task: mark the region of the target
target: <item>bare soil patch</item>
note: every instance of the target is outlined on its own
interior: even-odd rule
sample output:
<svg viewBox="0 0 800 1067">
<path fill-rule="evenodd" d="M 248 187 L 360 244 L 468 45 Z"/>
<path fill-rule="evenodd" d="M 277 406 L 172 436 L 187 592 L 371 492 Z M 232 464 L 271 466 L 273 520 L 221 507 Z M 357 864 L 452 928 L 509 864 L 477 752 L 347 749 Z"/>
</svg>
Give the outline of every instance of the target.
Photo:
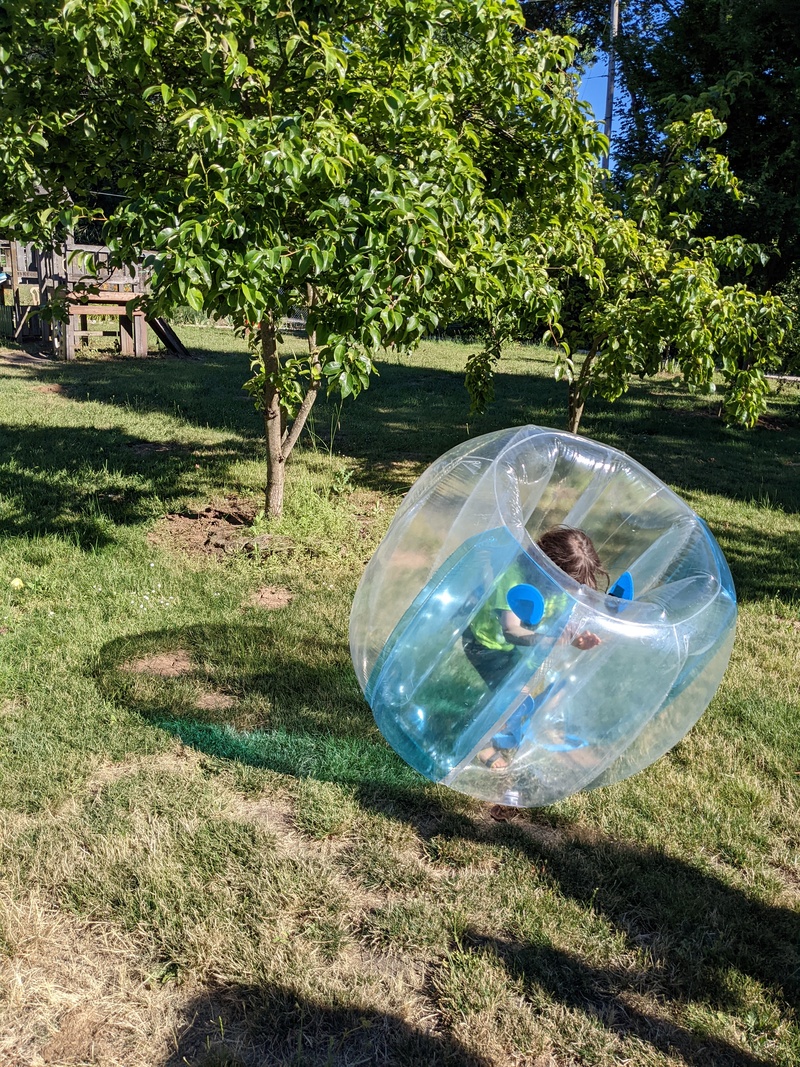
<svg viewBox="0 0 800 1067">
<path fill-rule="evenodd" d="M 182 649 L 146 656 L 123 665 L 121 669 L 136 673 L 155 675 L 163 677 L 176 677 L 192 673 L 195 667 L 188 652 Z"/>
<path fill-rule="evenodd" d="M 187 451 L 186 446 L 176 442 L 161 442 L 144 441 L 132 443 L 127 446 L 130 451 L 137 455 L 147 455 L 161 453 L 178 453 L 183 451 Z"/>
<path fill-rule="evenodd" d="M 14 349 L 0 345 L 0 363 L 8 365 L 29 365 L 49 367 L 57 366 L 56 361 L 44 354 L 38 354 L 38 348 L 31 346 L 30 351 L 26 348 Z"/>
<path fill-rule="evenodd" d="M 97 1041 L 103 1030 L 105 1021 L 91 1008 L 80 1007 L 68 1012 L 59 1020 L 59 1029 L 42 1049 L 42 1061 L 47 1064 L 77 1063 L 94 1060 Z"/>
<path fill-rule="evenodd" d="M 236 704 L 236 699 L 229 694 L 214 690 L 210 690 L 202 692 L 197 700 L 196 705 L 199 710 L 213 711 L 218 710 L 224 710 L 230 708 Z"/>
<path fill-rule="evenodd" d="M 759 417 L 756 425 L 758 429 L 763 429 L 782 432 L 788 430 L 788 425 L 785 420 L 769 415 L 763 415 Z"/>
<path fill-rule="evenodd" d="M 248 606 L 270 610 L 275 610 L 289 606 L 295 595 L 285 588 L 276 586 L 265 586 L 256 590 L 247 602 Z"/>
<path fill-rule="evenodd" d="M 291 553 L 298 547 L 290 537 L 269 534 L 253 535 L 250 531 L 255 519 L 257 508 L 254 502 L 235 498 L 228 498 L 218 503 L 213 503 L 199 510 L 166 515 L 147 536 L 152 545 L 186 553 L 222 557 L 233 553 L 244 552 L 257 558 Z"/>
</svg>

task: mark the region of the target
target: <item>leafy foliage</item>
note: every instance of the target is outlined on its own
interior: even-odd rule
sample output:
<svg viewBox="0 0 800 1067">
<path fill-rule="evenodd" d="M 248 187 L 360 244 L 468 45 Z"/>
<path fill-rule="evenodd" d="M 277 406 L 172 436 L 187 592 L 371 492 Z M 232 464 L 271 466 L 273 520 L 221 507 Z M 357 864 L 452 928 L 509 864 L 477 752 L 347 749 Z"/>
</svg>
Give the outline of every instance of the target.
<svg viewBox="0 0 800 1067">
<path fill-rule="evenodd" d="M 673 97 L 695 97 L 726 81 L 733 72 L 740 74 L 733 87 L 730 121 L 720 135 L 720 150 L 728 157 L 744 194 L 736 210 L 719 198 L 708 203 L 701 226 L 704 232 L 722 236 L 737 232 L 769 249 L 773 255 L 758 271 L 760 289 L 780 282 L 800 256 L 800 152 L 795 132 L 800 122 L 800 4 L 795 0 L 761 0 L 756 4 L 741 0 L 685 0 L 679 5 L 628 0 L 622 7 L 621 33 L 616 44 L 630 104 L 623 117 L 622 134 L 615 147 L 618 162 L 623 168 L 642 163 L 657 150 Z"/>
<path fill-rule="evenodd" d="M 100 2 L 12 0 L 0 12 L 0 227 L 28 239 L 51 244 L 87 221 L 99 227 L 117 262 L 128 264 L 145 252 L 153 275 L 149 310 L 162 314 L 177 305 L 227 318 L 253 341 L 252 376 L 247 386 L 263 412 L 267 447 L 267 515 L 282 510 L 285 465 L 320 390 L 353 397 L 368 387 L 379 351 L 411 348 L 443 322 L 461 318 L 480 323 L 485 346 L 468 360 L 467 383 L 477 410 L 491 400 L 493 374 L 506 340 L 547 330 L 560 345 L 556 371 L 571 380 L 571 427 L 577 430 L 583 403 L 592 388 L 612 400 L 623 392 L 632 374 L 649 374 L 668 351 L 693 389 L 710 389 L 717 360 L 729 382 L 728 417 L 751 425 L 764 406 L 763 371 L 786 324 L 782 304 L 720 281 L 720 268 L 757 262 L 757 252 L 745 240 L 698 240 L 699 202 L 709 188 L 734 189 L 725 159 L 700 147 L 725 129 L 706 106 L 668 127 L 663 155 L 614 193 L 596 162 L 606 143 L 577 103 L 574 40 L 526 30 L 515 0 L 345 0 L 335 6 L 302 0 L 222 0 L 172 6 L 149 0 L 105 0 Z M 298 303 L 307 306 L 307 353 L 282 353 L 279 323 Z M 577 372 L 571 354 L 583 347 L 590 353 Z"/>
<path fill-rule="evenodd" d="M 564 341 L 559 371 L 570 381 L 570 426 L 576 431 L 587 396 L 593 391 L 611 401 L 626 391 L 632 375 L 654 375 L 666 360 L 678 364 L 688 387 L 698 393 L 715 391 L 715 371 L 720 368 L 727 387 L 723 409 L 729 421 L 751 427 L 766 408 L 767 385 L 764 373 L 779 360 L 779 349 L 791 322 L 785 305 L 776 296 L 756 294 L 741 283 L 723 285 L 722 276 L 737 269 L 748 270 L 763 259 L 762 250 L 739 237 L 720 239 L 697 236 L 702 204 L 710 189 L 734 197 L 741 195 L 726 158 L 710 146 L 726 128 L 703 99 L 679 105 L 665 131 L 660 156 L 637 170 L 615 191 L 609 187 L 595 199 L 592 221 L 575 239 L 585 241 L 579 257 L 563 261 Z M 572 354 L 581 349 L 587 354 L 577 369 Z"/>
<path fill-rule="evenodd" d="M 250 387 L 264 407 L 273 473 L 281 468 L 296 437 L 286 434 L 286 420 L 303 417 L 320 386 L 354 397 L 369 384 L 375 353 L 386 346 L 411 347 L 445 317 L 479 308 L 485 318 L 523 315 L 532 322 L 555 318 L 558 303 L 536 240 L 511 228 L 513 205 L 527 202 L 533 234 L 579 213 L 591 194 L 592 164 L 603 143 L 578 106 L 570 68 L 574 46 L 549 34 L 527 35 L 513 0 L 348 1 L 335 5 L 274 0 L 222 0 L 177 9 L 148 0 L 44 4 L 19 1 L 6 6 L 0 31 L 3 107 L 0 209 L 3 225 L 38 240 L 51 240 L 89 214 L 98 182 L 119 191 L 121 204 L 105 221 L 104 236 L 121 261 L 151 249 L 154 311 L 178 304 L 228 317 L 242 329 L 257 325 L 260 342 Z M 280 360 L 275 325 L 291 306 L 309 303 L 309 358 Z"/>
</svg>

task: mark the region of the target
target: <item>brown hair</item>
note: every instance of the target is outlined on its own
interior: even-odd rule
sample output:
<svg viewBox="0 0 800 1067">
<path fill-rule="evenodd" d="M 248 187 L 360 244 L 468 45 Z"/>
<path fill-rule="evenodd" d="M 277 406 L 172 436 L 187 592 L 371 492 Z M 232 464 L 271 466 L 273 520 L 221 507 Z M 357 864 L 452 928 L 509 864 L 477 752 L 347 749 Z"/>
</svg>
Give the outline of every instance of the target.
<svg viewBox="0 0 800 1067">
<path fill-rule="evenodd" d="M 581 530 L 562 526 L 552 528 L 544 533 L 537 542 L 538 547 L 558 566 L 575 580 L 597 590 L 597 575 L 603 575 L 608 583 L 608 574 L 604 569 L 591 539 Z"/>
</svg>

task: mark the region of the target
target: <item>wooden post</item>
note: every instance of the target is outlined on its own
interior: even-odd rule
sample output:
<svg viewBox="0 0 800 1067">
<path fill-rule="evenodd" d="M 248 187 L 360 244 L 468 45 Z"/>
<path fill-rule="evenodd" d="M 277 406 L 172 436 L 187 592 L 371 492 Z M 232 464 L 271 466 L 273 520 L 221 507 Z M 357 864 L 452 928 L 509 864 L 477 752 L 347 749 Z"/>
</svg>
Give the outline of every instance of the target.
<svg viewBox="0 0 800 1067">
<path fill-rule="evenodd" d="M 119 319 L 120 354 L 126 356 L 133 355 L 135 350 L 134 337 L 134 324 L 130 316 L 126 315 L 121 315 Z"/>
<path fill-rule="evenodd" d="M 144 314 L 140 313 L 134 313 L 133 318 L 133 348 L 135 356 L 147 356 L 148 350 L 147 324 Z"/>
<path fill-rule="evenodd" d="M 71 360 L 75 358 L 75 315 L 70 314 L 64 326 L 64 356 L 66 360 Z"/>
<path fill-rule="evenodd" d="M 16 330 L 19 325 L 19 319 L 21 310 L 19 300 L 19 277 L 18 254 L 18 244 L 14 241 L 10 241 L 9 252 L 12 292 L 13 296 L 12 313 L 12 323 L 16 334 Z"/>
</svg>

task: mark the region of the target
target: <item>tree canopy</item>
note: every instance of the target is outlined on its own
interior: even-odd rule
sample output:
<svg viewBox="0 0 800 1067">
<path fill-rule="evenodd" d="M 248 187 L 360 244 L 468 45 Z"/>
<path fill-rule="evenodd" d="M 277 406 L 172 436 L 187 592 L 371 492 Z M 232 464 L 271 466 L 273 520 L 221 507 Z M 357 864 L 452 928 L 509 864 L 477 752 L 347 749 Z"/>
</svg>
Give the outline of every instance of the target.
<svg viewBox="0 0 800 1067">
<path fill-rule="evenodd" d="M 2 122 L 0 126 L 0 212 L 3 226 L 38 241 L 51 241 L 86 217 L 96 216 L 94 190 L 117 192 L 120 206 L 103 221 L 103 236 L 121 261 L 152 250 L 154 310 L 182 303 L 230 317 L 239 327 L 257 326 L 261 339 L 252 386 L 265 410 L 270 456 L 271 512 L 280 510 L 283 464 L 322 381 L 347 395 L 367 387 L 375 353 L 388 345 L 411 345 L 435 327 L 442 318 L 476 310 L 496 329 L 511 316 L 516 330 L 557 317 L 557 296 L 544 265 L 553 234 L 588 203 L 601 138 L 577 105 L 570 42 L 547 34 L 528 34 L 513 0 L 347 0 L 336 4 L 283 0 L 221 0 L 173 6 L 146 0 L 50 3 L 11 0 L 0 15 Z M 280 360 L 275 327 L 290 306 L 308 302 L 309 358 Z M 526 203 L 529 225 L 523 233 L 510 225 L 515 204 Z"/>
<path fill-rule="evenodd" d="M 168 6 L 153 0 L 9 0 L 0 11 L 0 228 L 44 245 L 92 219 L 120 264 L 146 256 L 153 272 L 149 309 L 162 313 L 181 303 L 228 317 L 254 340 L 251 391 L 262 409 L 268 446 L 267 511 L 276 516 L 282 508 L 285 465 L 321 387 L 353 396 L 368 386 L 377 355 L 387 346 L 411 347 L 443 322 L 464 316 L 479 324 L 485 345 L 467 361 L 467 382 L 478 409 L 491 398 L 493 372 L 505 340 L 547 331 L 557 344 L 557 369 L 570 381 L 573 430 L 591 388 L 612 399 L 624 391 L 632 374 L 648 374 L 670 346 L 692 388 L 711 389 L 718 360 L 730 387 L 728 417 L 751 425 L 763 409 L 764 373 L 786 324 L 781 304 L 720 281 L 720 266 L 753 263 L 758 254 L 745 242 L 697 238 L 697 197 L 712 187 L 734 189 L 724 158 L 700 146 L 725 130 L 703 102 L 666 129 L 658 156 L 617 192 L 597 162 L 606 142 L 578 104 L 574 40 L 527 30 L 515 0 L 343 0 L 335 5 L 304 0 L 205 0 Z M 279 321 L 299 302 L 308 306 L 308 352 L 287 359 L 280 349 Z"/>
<path fill-rule="evenodd" d="M 720 236 L 739 233 L 773 252 L 757 274 L 764 286 L 782 281 L 800 259 L 800 69 L 800 0 L 620 0 L 619 30 L 615 40 L 620 88 L 614 151 L 617 168 L 626 173 L 657 156 L 675 99 L 698 97 L 727 82 L 731 95 L 725 130 L 720 133 L 719 150 L 728 157 L 743 194 L 735 208 L 727 199 L 708 199 L 701 224 L 702 231 Z M 609 44 L 609 0 L 556 0 L 545 3 L 523 2 L 527 25 L 575 34 L 587 55 Z"/>
<path fill-rule="evenodd" d="M 709 209 L 704 224 L 707 231 L 721 235 L 737 232 L 775 252 L 763 268 L 767 285 L 781 281 L 800 257 L 800 1 L 790 0 L 685 0 L 679 5 L 650 5 L 664 8 L 657 33 L 638 34 L 633 23 L 619 43 L 626 87 L 633 100 L 618 147 L 618 159 L 622 165 L 643 161 L 653 150 L 670 109 L 669 97 L 694 96 L 724 82 L 733 71 L 743 75 L 733 84 L 731 109 L 725 130 L 721 134 L 718 147 L 729 159 L 744 194 L 737 211 Z"/>
<path fill-rule="evenodd" d="M 660 153 L 615 187 L 606 185 L 594 199 L 592 211 L 580 228 L 583 256 L 564 258 L 561 275 L 561 325 L 566 345 L 560 368 L 570 382 L 569 425 L 576 432 L 586 399 L 593 391 L 612 401 L 626 390 L 632 376 L 653 376 L 666 361 L 678 365 L 689 388 L 702 393 L 715 391 L 715 371 L 720 371 L 726 385 L 724 408 L 729 421 L 751 426 L 766 409 L 767 385 L 764 374 L 773 367 L 790 321 L 785 307 L 778 297 L 754 293 L 741 282 L 725 284 L 723 277 L 739 270 L 746 272 L 763 259 L 762 249 L 738 236 L 719 238 L 697 236 L 701 207 L 711 189 L 734 200 L 741 195 L 726 158 L 714 146 L 726 126 L 707 105 L 713 100 L 702 97 L 675 110 L 664 132 Z M 585 354 L 576 363 L 571 356 L 578 351 Z"/>
</svg>

